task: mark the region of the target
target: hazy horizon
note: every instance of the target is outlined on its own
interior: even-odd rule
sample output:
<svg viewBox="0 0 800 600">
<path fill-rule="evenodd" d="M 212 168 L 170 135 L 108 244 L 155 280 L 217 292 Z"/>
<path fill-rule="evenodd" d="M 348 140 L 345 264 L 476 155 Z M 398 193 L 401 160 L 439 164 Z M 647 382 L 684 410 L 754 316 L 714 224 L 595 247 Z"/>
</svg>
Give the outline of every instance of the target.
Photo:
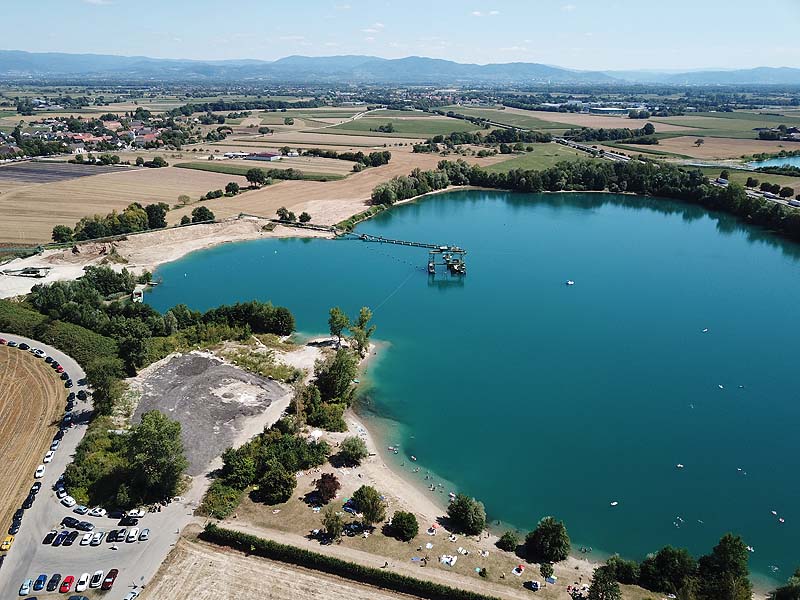
<svg viewBox="0 0 800 600">
<path fill-rule="evenodd" d="M 753 5 L 742 0 L 694 2 L 689 0 L 674 0 L 667 10 L 650 11 L 634 0 L 591 1 L 587 0 L 540 0 L 536 3 L 507 0 L 443 1 L 432 3 L 410 0 L 402 5 L 351 0 L 306 0 L 300 20 L 296 6 L 255 0 L 242 0 L 222 6 L 209 0 L 196 0 L 188 11 L 184 2 L 143 0 L 135 4 L 114 0 L 39 0 L 34 21 L 26 4 L 4 6 L 5 22 L 30 25 L 5 28 L 3 44 L 8 49 L 35 52 L 64 52 L 74 54 L 101 54 L 209 61 L 238 59 L 273 60 L 288 56 L 368 55 L 389 58 L 420 56 L 477 64 L 520 62 L 540 63 L 578 70 L 635 70 L 658 71 L 718 70 L 800 66 L 800 45 L 791 43 L 800 19 L 800 4 L 795 0 L 761 0 L 757 13 L 774 16 L 767 28 L 754 29 L 753 20 L 745 17 Z"/>
</svg>

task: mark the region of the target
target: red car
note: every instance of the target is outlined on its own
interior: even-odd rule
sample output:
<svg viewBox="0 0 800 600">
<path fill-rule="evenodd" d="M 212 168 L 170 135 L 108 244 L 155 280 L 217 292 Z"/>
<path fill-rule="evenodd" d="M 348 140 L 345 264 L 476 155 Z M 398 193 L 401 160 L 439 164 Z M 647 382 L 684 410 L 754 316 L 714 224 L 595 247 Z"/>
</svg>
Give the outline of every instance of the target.
<svg viewBox="0 0 800 600">
<path fill-rule="evenodd" d="M 108 572 L 101 586 L 101 590 L 108 590 L 112 589 L 114 583 L 117 577 L 118 573 L 118 569 L 112 569 L 108 571 Z"/>
<path fill-rule="evenodd" d="M 72 585 L 74 581 L 74 576 L 68 574 L 63 580 L 59 589 L 59 593 L 65 593 L 69 592 Z"/>
<path fill-rule="evenodd" d="M 59 365 L 56 369 L 57 373 L 62 373 L 64 372 L 64 368 L 63 367 Z"/>
<path fill-rule="evenodd" d="M 0 345 L 5 345 L 7 342 L 8 341 L 3 338 L 0 338 Z"/>
</svg>

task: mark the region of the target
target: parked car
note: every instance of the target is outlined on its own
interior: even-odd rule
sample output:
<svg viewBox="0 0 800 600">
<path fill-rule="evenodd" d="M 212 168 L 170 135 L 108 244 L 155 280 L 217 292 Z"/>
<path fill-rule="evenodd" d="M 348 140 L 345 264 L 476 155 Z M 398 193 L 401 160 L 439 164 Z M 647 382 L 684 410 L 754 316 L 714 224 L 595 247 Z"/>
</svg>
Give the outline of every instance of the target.
<svg viewBox="0 0 800 600">
<path fill-rule="evenodd" d="M 0 338 L 0 345 L 5 345 L 7 342 L 7 340 L 3 338 Z"/>
<path fill-rule="evenodd" d="M 58 499 L 62 499 L 68 495 L 64 487 L 62 485 L 61 487 L 57 487 L 55 491 L 56 492 L 56 496 Z"/>
<path fill-rule="evenodd" d="M 30 593 L 33 582 L 31 579 L 27 579 L 21 584 L 19 591 L 19 595 L 22 596 L 28 595 Z M 11 345 L 11 342 L 8 343 Z"/>
<path fill-rule="evenodd" d="M 13 522 L 14 521 L 19 521 L 23 518 L 24 514 L 24 509 L 21 508 L 16 510 L 12 517 Z"/>
<path fill-rule="evenodd" d="M 91 540 L 91 544 L 92 546 L 96 546 L 100 545 L 105 535 L 105 531 L 96 531 L 93 535 Z"/>
<path fill-rule="evenodd" d="M 33 585 L 33 591 L 39 591 L 43 589 L 47 581 L 47 577 L 44 573 L 38 576 Z"/>
<path fill-rule="evenodd" d="M 41 482 L 36 481 L 31 487 L 29 493 L 34 495 L 38 493 L 41 488 Z"/>
<path fill-rule="evenodd" d="M 80 521 L 76 528 L 82 531 L 89 532 L 93 531 L 95 527 L 96 526 L 92 523 L 85 521 Z"/>
<path fill-rule="evenodd" d="M 57 373 L 64 373 L 64 368 L 56 363 L 52 363 L 56 365 L 55 369 Z"/>
<path fill-rule="evenodd" d="M 73 517 L 67 516 L 62 519 L 61 524 L 67 527 L 71 528 L 75 528 L 79 525 L 80 521 Z"/>
<path fill-rule="evenodd" d="M 61 504 L 69 508 L 75 506 L 76 502 L 71 496 L 65 496 L 65 497 L 61 499 Z"/>
<path fill-rule="evenodd" d="M 102 517 L 106 516 L 107 512 L 106 510 L 100 507 L 94 507 L 88 512 L 89 516 L 96 517 Z"/>
<path fill-rule="evenodd" d="M 82 389 L 77 394 L 77 398 L 80 400 L 85 400 L 87 399 L 87 395 L 86 391 Z M 85 384 L 80 384 L 83 385 Z"/>
<path fill-rule="evenodd" d="M 139 533 L 139 529 L 136 527 L 132 527 L 128 533 L 126 540 L 129 543 L 137 541 Z"/>
<path fill-rule="evenodd" d="M 73 575 L 67 575 L 63 580 L 59 589 L 59 593 L 68 593 L 75 579 Z"/>
<path fill-rule="evenodd" d="M 93 536 L 92 533 L 85 533 L 81 538 L 80 544 L 78 545 L 84 546 L 88 545 L 91 541 Z"/>
<path fill-rule="evenodd" d="M 52 363 L 54 359 L 52 357 L 48 356 L 45 358 L 45 362 L 49 364 L 51 364 Z"/>
<path fill-rule="evenodd" d="M 119 522 L 120 525 L 131 526 L 139 525 L 138 524 L 140 519 L 128 516 L 124 516 Z"/>
<path fill-rule="evenodd" d="M 30 348 L 30 346 L 26 343 L 22 342 L 24 343 L 20 343 L 18 347 L 19 347 L 20 350 L 29 350 Z"/>
<path fill-rule="evenodd" d="M 70 379 L 69 375 L 65 370 L 64 372 L 63 369 L 60 372 L 59 370 L 61 380 L 66 381 L 66 380 Z"/>
<path fill-rule="evenodd" d="M 103 579 L 103 574 L 104 574 L 102 570 L 97 570 L 92 576 L 89 585 L 90 588 L 96 588 L 101 586 Z"/>
<path fill-rule="evenodd" d="M 11 525 L 7 531 L 8 535 L 15 535 L 19 532 L 21 523 L 20 521 L 14 521 Z"/>
<path fill-rule="evenodd" d="M 29 494 L 23 502 L 22 507 L 22 508 L 27 509 L 31 508 L 34 500 L 35 500 L 36 496 L 33 494 L 29 493 Z"/>
<path fill-rule="evenodd" d="M 55 573 L 57 574 L 53 574 L 47 584 L 46 589 L 49 592 L 53 592 L 58 587 L 62 577 L 60 573 Z"/>
<path fill-rule="evenodd" d="M 14 535 L 8 535 L 3 541 L 0 545 L 0 551 L 8 551 L 13 543 L 14 539 Z"/>
<path fill-rule="evenodd" d="M 43 459 L 43 463 L 47 463 L 51 462 L 53 458 L 55 453 L 53 450 L 48 450 L 50 451 L 47 451 Z"/>
<path fill-rule="evenodd" d="M 115 540 L 118 542 L 124 542 L 127 536 L 127 529 L 123 528 L 118 530 L 116 536 Z"/>
<path fill-rule="evenodd" d="M 90 577 L 89 573 L 83 573 L 78 579 L 75 588 L 75 592 L 81 592 L 87 589 Z"/>
<path fill-rule="evenodd" d="M 60 444 L 60 440 L 55 440 L 51 442 L 50 449 L 51 452 L 55 452 L 58 448 Z"/>
<path fill-rule="evenodd" d="M 80 515 L 84 515 L 88 513 L 89 511 L 88 507 L 82 505 L 78 505 L 73 508 L 73 512 Z"/>
<path fill-rule="evenodd" d="M 65 546 L 71 546 L 76 540 L 80 534 L 78 531 L 73 531 L 69 533 L 69 534 L 65 539 L 62 545 Z"/>
<path fill-rule="evenodd" d="M 45 472 L 45 466 L 44 464 L 40 464 L 36 469 L 34 477 L 37 478 L 41 478 L 44 476 Z"/>
<path fill-rule="evenodd" d="M 59 429 L 54 436 L 53 440 L 60 440 L 63 438 L 64 434 L 64 429 Z"/>
<path fill-rule="evenodd" d="M 122 599 L 125 600 L 133 600 L 139 596 L 140 592 L 136 590 L 132 590 L 128 592 L 128 594 Z M 70 600 L 72 599 L 67 599 Z"/>
<path fill-rule="evenodd" d="M 108 571 L 108 572 L 105 578 L 102 583 L 101 588 L 103 590 L 108 590 L 112 589 L 114 583 L 118 575 L 118 569 L 112 569 Z"/>
<path fill-rule="evenodd" d="M 31 348 L 31 353 L 38 357 L 38 358 L 42 358 L 46 356 L 46 354 L 43 350 L 36 348 L 32 349 Z"/>
<path fill-rule="evenodd" d="M 74 387 L 73 386 L 73 382 L 71 379 L 67 379 L 65 383 L 65 387 L 68 388 Z"/>
<path fill-rule="evenodd" d="M 146 541 L 149 539 L 150 531 L 148 528 L 143 528 L 139 536 L 139 541 Z"/>
<path fill-rule="evenodd" d="M 70 532 L 66 530 L 62 530 L 54 539 L 52 544 L 55 548 L 61 546 L 66 539 L 70 534 Z"/>
<path fill-rule="evenodd" d="M 74 402 L 68 402 L 65 407 L 65 411 L 68 412 L 70 412 L 74 410 L 75 406 L 74 407 Z"/>
<path fill-rule="evenodd" d="M 58 534 L 58 530 L 51 530 L 51 531 L 47 533 L 43 540 L 42 544 L 48 544 L 48 545 L 52 543 Z"/>
</svg>

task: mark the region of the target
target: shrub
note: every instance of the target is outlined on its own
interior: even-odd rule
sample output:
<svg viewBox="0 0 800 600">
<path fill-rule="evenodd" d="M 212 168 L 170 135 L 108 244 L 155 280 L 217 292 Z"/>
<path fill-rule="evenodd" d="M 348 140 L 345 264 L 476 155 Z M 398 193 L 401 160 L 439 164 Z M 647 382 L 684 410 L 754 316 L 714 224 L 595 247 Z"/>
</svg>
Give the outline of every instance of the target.
<svg viewBox="0 0 800 600">
<path fill-rule="evenodd" d="M 338 454 L 342 461 L 348 465 L 359 465 L 363 459 L 368 456 L 368 450 L 364 440 L 356 436 L 351 436 L 344 439 L 340 445 L 340 450 Z"/>
<path fill-rule="evenodd" d="M 510 552 L 514 552 L 519 544 L 519 536 L 513 531 L 506 531 L 499 539 L 495 545 L 502 550 Z"/>
<path fill-rule="evenodd" d="M 225 484 L 223 480 L 217 479 L 210 486 L 205 495 L 201 504 L 198 508 L 198 515 L 213 517 L 219 519 L 223 519 L 231 515 L 239 504 L 243 495 L 243 491 Z"/>
<path fill-rule="evenodd" d="M 330 539 L 335 540 L 340 540 L 344 526 L 344 521 L 342 515 L 332 506 L 327 506 L 323 512 L 321 519 L 323 528 Z"/>
<path fill-rule="evenodd" d="M 476 535 L 482 532 L 486 524 L 486 517 L 484 505 L 475 499 L 459 493 L 454 500 L 449 504 L 447 511 L 450 519 L 455 529 L 469 535 Z"/>
<path fill-rule="evenodd" d="M 531 531 L 526 537 L 526 549 L 528 556 L 537 560 L 549 562 L 557 562 L 565 560 L 569 556 L 570 546 L 570 540 L 565 525 L 549 516 L 542 519 L 535 530 Z"/>
<path fill-rule="evenodd" d="M 418 521 L 413 513 L 402 511 L 396 511 L 392 519 L 391 532 L 394 537 L 401 541 L 409 541 L 417 536 L 419 530 Z"/>
<path fill-rule="evenodd" d="M 267 467 L 264 474 L 258 484 L 258 489 L 254 494 L 254 498 L 267 504 L 276 504 L 286 502 L 291 496 L 297 484 L 297 480 L 294 474 L 289 472 L 280 464 L 276 461 L 272 461 Z"/>
</svg>

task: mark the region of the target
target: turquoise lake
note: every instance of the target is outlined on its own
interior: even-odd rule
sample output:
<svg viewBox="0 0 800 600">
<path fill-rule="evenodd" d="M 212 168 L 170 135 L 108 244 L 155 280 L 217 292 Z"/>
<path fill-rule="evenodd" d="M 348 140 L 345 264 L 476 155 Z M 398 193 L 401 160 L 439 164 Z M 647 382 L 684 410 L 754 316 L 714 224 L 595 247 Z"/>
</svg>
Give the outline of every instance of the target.
<svg viewBox="0 0 800 600">
<path fill-rule="evenodd" d="M 790 157 L 775 158 L 749 163 L 752 166 L 757 168 L 761 167 L 780 166 L 791 166 L 800 167 L 800 156 L 788 156 Z"/>
<path fill-rule="evenodd" d="M 797 542 L 800 538 L 800 446 L 797 433 L 800 420 L 800 247 L 721 215 L 676 202 L 605 194 L 522 195 L 500 192 L 460 191 L 397 207 L 360 226 L 358 231 L 395 238 L 466 247 L 468 274 L 462 278 L 426 275 L 426 250 L 349 240 L 258 240 L 199 251 L 157 270 L 159 285 L 146 299 L 160 311 L 182 302 L 198 310 L 254 298 L 290 307 L 302 333 L 327 333 L 328 308 L 337 304 L 353 316 L 363 304 L 373 308 L 378 338 L 388 345 L 369 370 L 361 411 L 378 418 L 384 444 L 399 443 L 398 465 L 414 454 L 423 473 L 428 469 L 447 486 L 482 499 L 491 518 L 528 530 L 545 514 L 565 520 L 574 543 L 638 559 L 668 543 L 688 548 L 696 555 L 708 552 L 728 530 L 740 534 L 753 548 L 751 569 L 784 580 L 798 564 Z"/>
</svg>

